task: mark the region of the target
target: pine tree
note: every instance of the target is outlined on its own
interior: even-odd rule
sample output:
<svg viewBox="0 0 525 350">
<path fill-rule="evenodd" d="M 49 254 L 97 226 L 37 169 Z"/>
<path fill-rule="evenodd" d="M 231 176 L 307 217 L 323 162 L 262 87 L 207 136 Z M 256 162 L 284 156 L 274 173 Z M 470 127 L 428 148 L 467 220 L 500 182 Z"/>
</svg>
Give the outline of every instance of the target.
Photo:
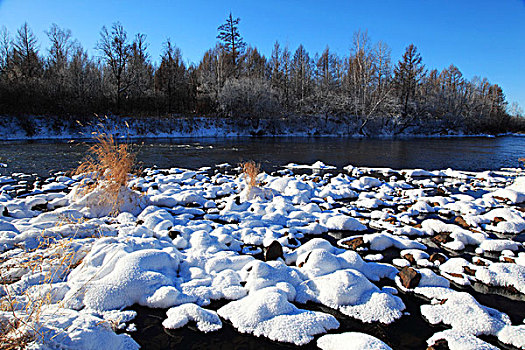
<svg viewBox="0 0 525 350">
<path fill-rule="evenodd" d="M 222 43 L 223 48 L 230 56 L 232 65 L 235 67 L 238 62 L 238 58 L 243 54 L 246 44 L 243 39 L 239 32 L 238 26 L 241 18 L 233 18 L 230 11 L 229 17 L 227 18 L 225 23 L 218 27 L 219 35 L 218 33 L 217 37 Z"/>
<path fill-rule="evenodd" d="M 426 74 L 425 68 L 422 62 L 422 58 L 413 44 L 410 44 L 407 48 L 402 58 L 395 67 L 394 72 L 394 81 L 403 107 L 402 116 L 407 117 L 409 113 L 409 103 L 415 97 L 417 88 L 421 80 Z"/>
</svg>

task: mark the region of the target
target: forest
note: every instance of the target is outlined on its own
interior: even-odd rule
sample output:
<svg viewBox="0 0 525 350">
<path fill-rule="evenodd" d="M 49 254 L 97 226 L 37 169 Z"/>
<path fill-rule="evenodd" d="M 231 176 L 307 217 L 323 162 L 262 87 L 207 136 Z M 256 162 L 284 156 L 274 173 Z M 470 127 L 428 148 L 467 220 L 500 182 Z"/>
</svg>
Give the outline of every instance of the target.
<svg viewBox="0 0 525 350">
<path fill-rule="evenodd" d="M 412 43 L 398 60 L 393 62 L 388 45 L 381 41 L 373 43 L 365 30 L 354 33 L 348 54 L 341 57 L 327 47 L 323 52 L 312 54 L 301 44 L 294 51 L 276 41 L 270 56 L 266 57 L 255 47 L 246 43 L 240 32 L 240 19 L 231 15 L 217 28 L 217 44 L 206 51 L 199 63 L 187 63 L 182 56 L 182 52 L 171 39 L 165 40 L 160 58 L 156 59 L 149 55 L 147 35 L 140 33 L 130 36 L 120 22 L 102 28 L 96 47 L 97 55 L 90 56 L 85 48 L 72 35 L 71 31 L 53 24 L 46 32 L 51 45 L 42 50 L 36 36 L 26 22 L 14 33 L 9 33 L 4 27 L 0 33 L 0 114 L 27 118 L 34 115 L 59 117 L 65 120 L 84 120 L 96 115 L 151 117 L 204 116 L 230 118 L 243 122 L 264 119 L 287 119 L 306 116 L 355 123 L 362 134 L 369 124 L 381 127 L 393 124 L 398 132 L 415 125 L 427 126 L 433 131 L 460 130 L 466 133 L 495 133 L 524 130 L 525 122 L 519 107 L 509 108 L 502 88 L 481 77 L 467 79 L 456 66 L 452 65 L 440 71 L 425 66 L 422 55 Z"/>
</svg>

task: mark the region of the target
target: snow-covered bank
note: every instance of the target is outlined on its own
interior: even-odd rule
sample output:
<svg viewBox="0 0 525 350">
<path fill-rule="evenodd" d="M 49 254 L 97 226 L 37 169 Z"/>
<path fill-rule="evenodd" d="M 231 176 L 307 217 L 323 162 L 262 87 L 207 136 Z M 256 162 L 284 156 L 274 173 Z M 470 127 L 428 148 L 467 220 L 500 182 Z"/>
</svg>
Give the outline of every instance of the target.
<svg viewBox="0 0 525 350">
<path fill-rule="evenodd" d="M 211 169 L 146 169 L 142 175 L 132 179 L 117 203 L 104 204 L 101 190 L 83 195 L 78 189 L 79 177 L 55 176 L 35 186 L 32 192 L 16 197 L 17 185 L 27 177 L 0 177 L 0 325 L 19 320 L 18 334 L 7 328 L 8 337 L 26 333 L 33 348 L 114 349 L 137 349 L 138 343 L 133 338 L 135 312 L 128 309 L 134 305 L 167 309 L 163 324 L 168 330 L 194 323 L 201 332 L 217 332 L 228 322 L 239 332 L 297 345 L 316 343 L 321 349 L 344 349 L 352 340 L 362 348 L 379 349 L 396 348 L 383 334 L 345 333 L 339 329 L 342 321 L 326 309 L 365 323 L 395 324 L 420 316 L 406 313 L 405 295 L 414 295 L 421 299 L 421 313 L 429 324 L 440 324 L 447 328 L 429 337 L 428 344 L 446 341 L 450 349 L 494 348 L 481 335 L 489 335 L 510 347 L 525 348 L 525 324 L 501 311 L 499 305 L 482 305 L 469 292 L 468 285 L 479 284 L 510 295 L 514 299 L 525 300 L 525 248 L 523 244 L 525 184 L 517 169 L 479 172 L 376 169 L 347 166 L 342 173 L 319 161 L 311 165 L 291 164 L 274 174 L 259 173 L 256 187 L 248 186 L 245 176 L 225 165 Z M 324 311 L 310 310 L 310 304 L 322 305 Z M 215 309 L 210 306 L 219 299 L 223 304 Z M 107 216 L 119 208 L 119 216 Z"/>
<path fill-rule="evenodd" d="M 422 125 L 405 128 L 381 120 L 376 123 L 370 123 L 366 128 L 362 129 L 357 121 L 349 117 L 344 120 L 320 116 L 316 117 L 297 117 L 280 119 L 238 120 L 229 118 L 207 117 L 174 117 L 158 118 L 110 117 L 100 120 L 94 118 L 81 124 L 74 119 L 68 119 L 48 117 L 20 117 L 2 116 L 0 123 L 0 140 L 34 140 L 53 139 L 57 140 L 88 139 L 92 137 L 92 133 L 100 131 L 102 124 L 104 131 L 109 131 L 122 138 L 173 138 L 196 137 L 233 137 L 266 136 L 340 136 L 360 138 L 367 137 L 474 137 L 478 136 L 489 137 L 495 137 L 493 135 L 465 132 L 461 130 L 442 130 L 432 125 Z"/>
</svg>

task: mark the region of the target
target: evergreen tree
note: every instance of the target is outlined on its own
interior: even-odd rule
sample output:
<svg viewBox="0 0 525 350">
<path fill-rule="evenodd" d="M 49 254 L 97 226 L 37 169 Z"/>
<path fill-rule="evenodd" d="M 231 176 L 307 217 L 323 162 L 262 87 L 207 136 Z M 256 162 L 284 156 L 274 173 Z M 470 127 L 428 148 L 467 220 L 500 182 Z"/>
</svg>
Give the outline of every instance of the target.
<svg viewBox="0 0 525 350">
<path fill-rule="evenodd" d="M 415 99 L 417 88 L 425 74 L 426 73 L 424 65 L 422 63 L 422 58 L 414 45 L 410 44 L 407 48 L 402 58 L 394 68 L 394 80 L 403 109 L 402 110 L 402 116 L 407 117 L 409 113 L 409 103 Z"/>
<path fill-rule="evenodd" d="M 239 32 L 239 26 L 240 18 L 233 18 L 231 11 L 229 16 L 226 20 L 226 22 L 218 27 L 219 35 L 218 33 L 217 37 L 221 42 L 223 49 L 227 52 L 230 57 L 232 66 L 235 67 L 238 63 L 238 59 L 244 52 L 246 45 L 242 37 Z"/>
<path fill-rule="evenodd" d="M 16 76 L 21 76 L 25 78 L 33 78 L 39 76 L 42 71 L 42 63 L 38 54 L 37 38 L 36 38 L 26 21 L 17 32 L 17 35 L 13 43 L 13 55 L 12 59 L 13 63 L 13 68 Z"/>
</svg>

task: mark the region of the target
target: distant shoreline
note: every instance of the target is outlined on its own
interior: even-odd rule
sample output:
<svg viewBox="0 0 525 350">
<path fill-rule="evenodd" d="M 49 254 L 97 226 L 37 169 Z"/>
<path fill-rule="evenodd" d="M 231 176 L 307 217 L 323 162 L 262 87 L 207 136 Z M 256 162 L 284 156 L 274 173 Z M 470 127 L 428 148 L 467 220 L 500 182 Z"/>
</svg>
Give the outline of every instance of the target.
<svg viewBox="0 0 525 350">
<path fill-rule="evenodd" d="M 525 134 L 511 133 L 499 133 L 495 134 L 467 132 L 463 130 L 437 129 L 437 125 L 415 125 L 408 127 L 389 124 L 388 118 L 376 119 L 365 128 L 360 127 L 361 119 L 356 117 L 347 117 L 343 123 L 339 118 L 315 116 L 239 120 L 230 118 L 201 116 L 197 117 L 178 116 L 164 117 L 121 117 L 115 116 L 100 118 L 93 118 L 79 123 L 75 118 L 67 119 L 57 117 L 39 116 L 28 117 L 2 116 L 0 120 L 0 139 L 7 141 L 41 140 L 46 141 L 90 140 L 93 134 L 102 132 L 111 133 L 119 138 L 132 139 L 210 138 L 263 137 L 316 137 L 373 138 L 445 138 L 468 137 L 491 137 L 512 135 L 521 136 Z"/>
</svg>

